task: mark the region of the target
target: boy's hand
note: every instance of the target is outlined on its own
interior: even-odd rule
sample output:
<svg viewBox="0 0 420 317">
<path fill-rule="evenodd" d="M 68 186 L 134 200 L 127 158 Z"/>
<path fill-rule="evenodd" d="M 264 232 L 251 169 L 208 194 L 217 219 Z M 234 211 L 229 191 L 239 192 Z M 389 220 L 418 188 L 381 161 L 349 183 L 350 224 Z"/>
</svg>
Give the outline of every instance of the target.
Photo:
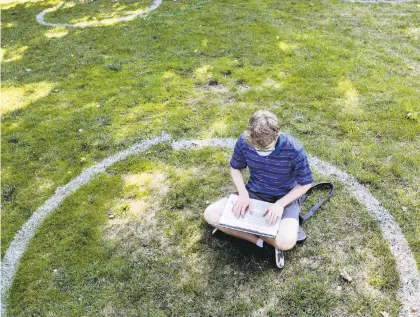
<svg viewBox="0 0 420 317">
<path fill-rule="evenodd" d="M 248 209 L 251 213 L 251 207 L 250 202 L 251 202 L 247 191 L 245 194 L 239 194 L 239 198 L 233 207 L 232 211 L 233 210 L 235 217 L 239 218 L 240 217 L 244 217 L 247 210 Z"/>
<path fill-rule="evenodd" d="M 283 214 L 284 208 L 282 205 L 277 204 L 273 204 L 269 209 L 268 207 L 264 214 L 264 217 L 267 217 L 267 222 L 270 226 L 276 223 L 279 217 Z"/>
</svg>

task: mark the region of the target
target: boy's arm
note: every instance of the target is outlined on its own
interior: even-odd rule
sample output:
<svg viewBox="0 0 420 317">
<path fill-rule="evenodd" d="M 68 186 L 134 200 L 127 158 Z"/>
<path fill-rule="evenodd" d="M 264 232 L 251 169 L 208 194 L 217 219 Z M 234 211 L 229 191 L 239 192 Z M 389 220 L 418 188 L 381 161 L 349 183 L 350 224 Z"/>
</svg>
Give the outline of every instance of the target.
<svg viewBox="0 0 420 317">
<path fill-rule="evenodd" d="M 276 202 L 275 204 L 283 207 L 284 208 L 289 204 L 294 201 L 298 199 L 302 196 L 311 188 L 312 184 L 301 185 L 297 184 L 291 191 Z"/>
<path fill-rule="evenodd" d="M 243 173 L 242 175 L 242 170 L 235 169 L 231 167 L 230 171 L 232 179 L 238 191 L 239 197 L 237 203 L 233 206 L 233 210 L 236 217 L 242 216 L 243 217 L 244 216 L 247 209 L 250 205 L 250 200 L 248 192 L 244 184 Z"/>
<path fill-rule="evenodd" d="M 247 167 L 247 163 L 242 150 L 241 145 L 243 142 L 242 135 L 236 143 L 230 162 L 230 171 L 232 179 L 237 189 L 239 196 L 237 203 L 233 206 L 233 210 L 236 217 L 245 216 L 245 213 L 248 207 L 250 207 L 250 201 L 248 192 L 245 186 L 243 177 L 242 170 Z"/>
<path fill-rule="evenodd" d="M 231 167 L 230 172 L 232 179 L 238 191 L 239 195 L 239 196 L 244 195 L 248 195 L 248 193 L 244 184 L 243 173 L 242 175 L 242 170 L 236 169 L 235 169 Z"/>
<path fill-rule="evenodd" d="M 281 209 L 280 217 L 282 216 L 283 210 L 285 207 L 305 194 L 311 187 L 314 180 L 309 164 L 306 153 L 302 147 L 297 154 L 293 160 L 293 162 L 295 169 L 295 176 L 297 184 L 290 192 L 276 202 L 275 205 L 277 205 L 279 210 Z"/>
<path fill-rule="evenodd" d="M 275 202 L 266 212 L 265 216 L 267 216 L 267 221 L 269 225 L 274 224 L 278 218 L 281 218 L 285 207 L 292 202 L 298 199 L 302 196 L 311 188 L 312 184 L 300 185 L 298 184 L 287 194 L 280 199 Z"/>
</svg>

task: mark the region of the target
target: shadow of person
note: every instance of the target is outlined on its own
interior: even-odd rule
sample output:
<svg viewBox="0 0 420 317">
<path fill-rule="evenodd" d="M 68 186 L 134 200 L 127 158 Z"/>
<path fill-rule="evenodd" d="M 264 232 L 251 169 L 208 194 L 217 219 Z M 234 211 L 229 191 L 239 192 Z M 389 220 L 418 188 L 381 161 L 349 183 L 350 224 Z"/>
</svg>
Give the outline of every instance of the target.
<svg viewBox="0 0 420 317">
<path fill-rule="evenodd" d="M 235 270 L 239 270 L 247 273 L 248 274 L 254 274 L 259 270 L 266 270 L 274 267 L 274 256 L 272 259 L 272 253 L 266 248 L 261 248 L 248 241 L 230 236 L 219 230 L 217 230 L 215 234 L 212 234 L 213 228 L 209 226 L 206 226 L 202 242 L 214 252 L 214 255 L 217 259 L 218 266 L 229 265 Z"/>
</svg>

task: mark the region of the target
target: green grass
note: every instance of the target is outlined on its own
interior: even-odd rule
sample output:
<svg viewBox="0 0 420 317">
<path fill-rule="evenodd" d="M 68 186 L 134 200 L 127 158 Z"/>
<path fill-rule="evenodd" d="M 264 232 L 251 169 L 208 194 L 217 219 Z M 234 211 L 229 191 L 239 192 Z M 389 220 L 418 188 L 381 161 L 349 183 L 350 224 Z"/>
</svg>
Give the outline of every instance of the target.
<svg viewBox="0 0 420 317">
<path fill-rule="evenodd" d="M 61 186 L 98 161 L 141 140 L 167 132 L 175 138 L 236 137 L 244 130 L 247 118 L 257 109 L 269 109 L 280 117 L 283 129 L 303 142 L 308 152 L 345 170 L 367 186 L 399 223 L 420 266 L 420 204 L 418 195 L 420 168 L 419 148 L 420 52 L 418 45 L 420 16 L 417 2 L 369 5 L 334 1 L 301 2 L 235 1 L 164 1 L 161 7 L 144 18 L 110 26 L 79 29 L 52 28 L 37 25 L 35 15 L 59 1 L 37 1 L 2 5 L 2 187 L 1 251 L 3 256 L 15 233 L 37 208 Z M 136 173 L 171 169 L 175 163 L 185 172 L 171 172 L 169 178 L 176 185 L 163 196 L 162 206 L 155 215 L 164 224 L 159 228 L 177 247 L 167 257 L 177 258 L 180 253 L 185 257 L 174 269 L 159 265 L 167 260 L 159 251 L 159 242 L 150 241 L 152 253 L 142 254 L 138 263 L 146 263 L 144 271 L 132 268 L 128 254 L 113 255 L 120 245 L 131 241 L 129 237 L 113 242 L 103 242 L 104 208 L 111 208 L 118 217 L 132 217 L 127 210 L 121 178 L 129 162 L 121 162 L 109 178 L 104 176 L 72 196 L 41 228 L 23 262 L 12 290 L 10 310 L 21 315 L 65 307 L 67 315 L 80 315 L 75 309 L 105 309 L 106 298 L 113 298 L 110 315 L 144 305 L 143 309 L 156 309 L 156 315 L 179 309 L 196 309 L 202 314 L 247 314 L 256 307 L 262 307 L 268 302 L 250 291 L 264 282 L 268 284 L 267 297 L 284 284 L 280 302 L 287 302 L 285 308 L 304 309 L 303 303 L 314 301 L 314 311 L 300 312 L 301 316 L 315 316 L 334 311 L 377 315 L 382 308 L 395 315 L 397 304 L 391 299 L 396 290 L 395 268 L 378 230 L 370 221 L 361 207 L 341 189 L 329 206 L 329 216 L 337 217 L 340 222 L 315 217 L 308 229 L 313 240 L 292 252 L 292 261 L 281 285 L 270 281 L 279 274 L 264 267 L 257 273 L 242 263 L 250 260 L 229 243 L 227 250 L 215 248 L 201 217 L 206 202 L 219 197 L 228 184 L 226 154 L 211 150 L 209 155 L 219 155 L 217 171 L 201 179 L 194 171 L 197 166 L 217 164 L 205 159 L 196 160 L 190 151 L 172 155 L 168 149 L 157 147 L 145 157 L 157 155 L 158 169 L 153 161 L 139 161 L 130 167 Z M 112 12 L 113 2 L 77 3 L 73 10 L 64 8 L 46 16 L 47 21 L 65 23 Z M 381 269 L 368 269 L 356 286 L 343 285 L 342 295 L 337 294 L 333 278 L 341 266 L 365 267 L 369 263 L 376 263 Z M 359 261 L 342 259 L 343 263 L 331 262 L 331 248 L 339 245 L 353 256 L 352 247 L 357 247 L 360 239 L 368 244 Z M 144 280 L 155 286 L 150 296 L 145 289 L 127 286 L 129 297 L 119 296 L 118 291 L 123 288 L 118 271 L 123 268 L 124 273 L 137 275 L 131 282 Z M 306 254 L 319 255 L 325 274 L 299 273 L 299 260 Z M 183 266 L 189 296 L 178 302 L 168 297 L 162 307 L 154 304 L 160 291 L 178 295 Z M 234 284 L 233 272 L 247 272 L 239 278 L 250 299 L 238 302 L 228 300 Z M 97 270 L 107 287 L 98 289 L 89 284 L 83 289 L 85 273 L 93 279 Z M 70 239 L 55 250 L 48 233 L 55 237 L 65 231 Z M 348 225 L 345 219 L 352 218 L 352 213 L 357 213 L 363 233 L 340 231 L 360 229 Z M 364 282 L 382 295 L 378 302 L 372 301 L 376 293 L 359 291 Z M 320 289 L 321 299 L 303 297 L 312 288 Z M 70 289 L 63 295 L 58 294 L 55 278 Z M 189 248 L 187 231 L 202 242 Z M 210 290 L 201 289 L 209 275 L 213 275 Z M 85 203 L 86 194 L 95 197 L 95 205 Z M 168 285 L 160 283 L 162 276 L 175 279 Z M 134 9 L 130 7 L 113 13 L 121 16 Z M 225 296 L 219 313 L 214 303 Z M 96 255 L 99 264 L 90 264 L 89 255 Z M 40 298 L 24 292 L 26 288 L 35 293 L 40 289 Z M 148 191 L 137 194 L 144 199 L 153 196 Z M 130 6 L 143 7 L 147 2 L 133 2 Z M 86 242 L 86 255 L 77 246 Z M 194 272 L 194 260 L 203 272 Z M 78 293 L 93 297 L 78 300 Z M 191 211 L 185 218 L 179 210 Z M 381 262 L 365 261 L 369 256 Z M 67 227 L 63 225 L 66 219 L 73 224 Z M 179 163 L 171 159 L 180 154 Z M 87 217 L 86 223 L 74 219 Z M 133 242 L 133 250 L 139 250 L 138 244 Z M 343 304 L 349 286 L 351 291 Z M 118 1 L 120 7 L 128 4 Z"/>
<path fill-rule="evenodd" d="M 342 186 L 338 185 L 336 197 L 306 226 L 309 239 L 306 243 L 287 253 L 287 265 L 283 271 L 273 268 L 266 257 L 253 246 L 211 236 L 210 229 L 202 220 L 202 210 L 207 206 L 205 199 L 214 200 L 234 189 L 228 183 L 229 173 L 222 169 L 229 159 L 229 152 L 210 149 L 172 153 L 168 146 L 160 146 L 157 150 L 160 154 L 137 159 L 133 158 L 110 169 L 107 174 L 100 176 L 68 199 L 42 227 L 25 255 L 10 296 L 9 312 L 11 316 L 43 315 L 64 316 L 94 315 L 155 316 L 185 316 L 190 313 L 196 316 L 248 316 L 258 313 L 262 316 L 314 316 L 364 314 L 379 316 L 382 310 L 396 316 L 399 305 L 395 298 L 398 286 L 398 277 L 392 257 L 380 236 L 379 228 L 357 202 L 349 197 Z M 355 279 L 351 284 L 340 279 L 340 272 L 343 268 Z M 110 212 L 115 213 L 115 218 L 107 219 Z M 312 206 L 310 201 L 304 207 Z"/>
</svg>

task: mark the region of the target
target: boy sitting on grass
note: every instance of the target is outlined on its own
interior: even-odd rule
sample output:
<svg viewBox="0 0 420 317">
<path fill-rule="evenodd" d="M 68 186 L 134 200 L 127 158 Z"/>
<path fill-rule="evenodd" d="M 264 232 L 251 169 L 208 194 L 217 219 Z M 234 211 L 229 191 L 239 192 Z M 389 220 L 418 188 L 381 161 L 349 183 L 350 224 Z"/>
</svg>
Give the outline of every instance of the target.
<svg viewBox="0 0 420 317">
<path fill-rule="evenodd" d="M 256 199 L 274 203 L 268 210 L 265 215 L 268 224 L 273 225 L 281 217 L 279 228 L 275 239 L 260 236 L 218 226 L 221 215 L 228 200 L 227 196 L 208 206 L 204 213 L 205 220 L 211 225 L 229 235 L 250 241 L 260 247 L 264 247 L 264 241 L 274 247 L 275 260 L 277 267 L 282 268 L 284 264 L 284 255 L 283 251 L 292 249 L 297 241 L 304 240 L 306 236 L 299 224 L 300 205 L 297 200 L 308 191 L 314 181 L 303 146 L 293 137 L 289 134 L 280 132 L 278 118 L 272 113 L 268 111 L 258 111 L 250 118 L 247 129 L 238 139 L 230 162 L 232 179 L 237 189 L 239 198 L 233 209 L 235 216 L 242 218 L 251 207 L 249 199 Z M 245 167 L 249 167 L 250 175 L 249 182 L 245 186 L 242 171 Z"/>
</svg>

